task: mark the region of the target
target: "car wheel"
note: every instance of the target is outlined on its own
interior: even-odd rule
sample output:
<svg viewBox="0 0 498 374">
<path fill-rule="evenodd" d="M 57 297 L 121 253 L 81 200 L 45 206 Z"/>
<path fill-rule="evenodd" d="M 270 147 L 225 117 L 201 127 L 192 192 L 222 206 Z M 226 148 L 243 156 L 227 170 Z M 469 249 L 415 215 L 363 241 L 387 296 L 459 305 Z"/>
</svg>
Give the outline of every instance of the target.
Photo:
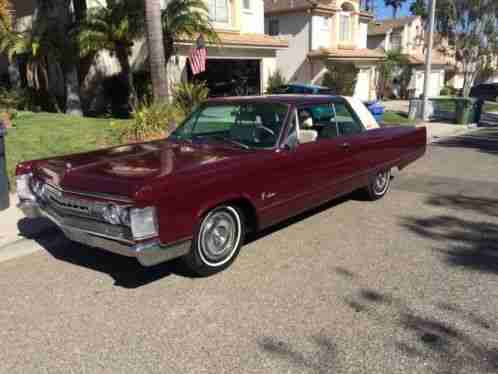
<svg viewBox="0 0 498 374">
<path fill-rule="evenodd" d="M 230 205 L 223 205 L 213 209 L 203 217 L 196 231 L 190 253 L 184 258 L 187 269 L 199 276 L 208 276 L 223 270 L 230 266 L 234 261 L 239 253 L 244 240 L 245 232 L 244 216 L 238 208 Z"/>
<path fill-rule="evenodd" d="M 376 173 L 375 175 L 371 177 L 370 182 L 366 189 L 367 194 L 370 200 L 377 200 L 383 197 L 389 190 L 391 182 L 391 170 L 390 169 L 386 170 L 382 170 Z"/>
</svg>

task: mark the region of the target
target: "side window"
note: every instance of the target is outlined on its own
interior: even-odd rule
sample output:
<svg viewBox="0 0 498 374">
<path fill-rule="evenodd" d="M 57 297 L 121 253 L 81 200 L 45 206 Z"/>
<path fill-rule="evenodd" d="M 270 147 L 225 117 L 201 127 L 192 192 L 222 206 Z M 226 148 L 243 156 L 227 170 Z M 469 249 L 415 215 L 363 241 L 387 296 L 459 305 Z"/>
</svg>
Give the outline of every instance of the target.
<svg viewBox="0 0 498 374">
<path fill-rule="evenodd" d="M 320 104 L 316 105 L 313 105 L 300 108 L 298 113 L 299 115 L 299 128 L 316 133 L 316 140 L 327 139 L 333 138 L 339 136 L 338 129 L 335 120 L 335 115 L 334 106 L 331 104 Z"/>
<path fill-rule="evenodd" d="M 334 103 L 335 111 L 335 121 L 337 125 L 338 131 L 340 136 L 345 136 L 357 134 L 361 133 L 365 131 L 362 125 L 355 114 L 347 107 L 345 103 L 338 102 L 340 103 Z"/>
</svg>

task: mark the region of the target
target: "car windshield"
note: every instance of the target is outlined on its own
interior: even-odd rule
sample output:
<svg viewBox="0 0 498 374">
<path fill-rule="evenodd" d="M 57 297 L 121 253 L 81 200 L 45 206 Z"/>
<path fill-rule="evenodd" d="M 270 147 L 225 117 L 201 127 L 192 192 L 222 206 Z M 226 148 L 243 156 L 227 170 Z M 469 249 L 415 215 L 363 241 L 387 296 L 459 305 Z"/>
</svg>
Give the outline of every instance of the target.
<svg viewBox="0 0 498 374">
<path fill-rule="evenodd" d="M 207 104 L 201 107 L 196 111 L 171 135 L 173 138 L 191 141 L 206 140 L 223 141 L 242 148 L 270 148 L 275 146 L 288 111 L 287 105 L 276 103 L 231 103 L 229 104 Z"/>
</svg>

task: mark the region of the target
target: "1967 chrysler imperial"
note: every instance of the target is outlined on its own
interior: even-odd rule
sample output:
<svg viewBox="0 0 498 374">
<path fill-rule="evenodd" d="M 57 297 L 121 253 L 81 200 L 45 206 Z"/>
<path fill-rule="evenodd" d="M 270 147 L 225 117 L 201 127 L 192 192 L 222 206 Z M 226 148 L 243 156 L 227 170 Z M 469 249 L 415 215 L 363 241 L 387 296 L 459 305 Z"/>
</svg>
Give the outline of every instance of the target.
<svg viewBox="0 0 498 374">
<path fill-rule="evenodd" d="M 392 167 L 403 168 L 424 154 L 426 149 L 426 128 L 380 128 L 362 103 L 350 98 L 328 96 L 284 95 L 278 96 L 228 98 L 209 100 L 184 121 L 167 139 L 139 144 L 127 145 L 88 153 L 24 162 L 17 166 L 17 189 L 21 208 L 28 217 L 47 217 L 58 225 L 69 239 L 122 255 L 134 257 L 144 266 L 150 266 L 181 257 L 190 270 L 200 275 L 208 275 L 228 267 L 237 257 L 247 231 L 257 231 L 344 194 L 361 188 L 373 200 L 381 198 L 389 190 Z"/>
</svg>

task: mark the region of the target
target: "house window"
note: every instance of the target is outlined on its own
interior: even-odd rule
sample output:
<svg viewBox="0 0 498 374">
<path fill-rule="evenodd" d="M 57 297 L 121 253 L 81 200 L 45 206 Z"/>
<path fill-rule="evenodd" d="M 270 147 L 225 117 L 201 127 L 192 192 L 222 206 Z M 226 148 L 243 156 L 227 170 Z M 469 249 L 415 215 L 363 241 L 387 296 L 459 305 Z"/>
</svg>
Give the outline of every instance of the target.
<svg viewBox="0 0 498 374">
<path fill-rule="evenodd" d="M 399 34 L 391 34 L 391 49 L 393 50 L 397 50 L 401 49 L 401 35 Z"/>
<path fill-rule="evenodd" d="M 251 8 L 251 1 L 249 0 L 243 0 L 243 9 L 248 10 L 252 9 Z"/>
<path fill-rule="evenodd" d="M 269 35 L 274 36 L 280 35 L 279 34 L 279 21 L 276 19 L 270 19 L 269 24 Z"/>
<path fill-rule="evenodd" d="M 340 38 L 340 41 L 350 41 L 351 39 L 351 18 L 349 14 L 344 14 L 344 13 L 339 15 L 340 19 L 340 30 L 339 34 Z"/>
<path fill-rule="evenodd" d="M 322 17 L 322 29 L 327 30 L 329 29 L 329 17 L 324 17 L 326 16 Z"/>
<path fill-rule="evenodd" d="M 228 23 L 228 16 L 229 12 L 228 7 L 228 0 L 208 0 L 209 19 L 214 22 Z"/>
</svg>

